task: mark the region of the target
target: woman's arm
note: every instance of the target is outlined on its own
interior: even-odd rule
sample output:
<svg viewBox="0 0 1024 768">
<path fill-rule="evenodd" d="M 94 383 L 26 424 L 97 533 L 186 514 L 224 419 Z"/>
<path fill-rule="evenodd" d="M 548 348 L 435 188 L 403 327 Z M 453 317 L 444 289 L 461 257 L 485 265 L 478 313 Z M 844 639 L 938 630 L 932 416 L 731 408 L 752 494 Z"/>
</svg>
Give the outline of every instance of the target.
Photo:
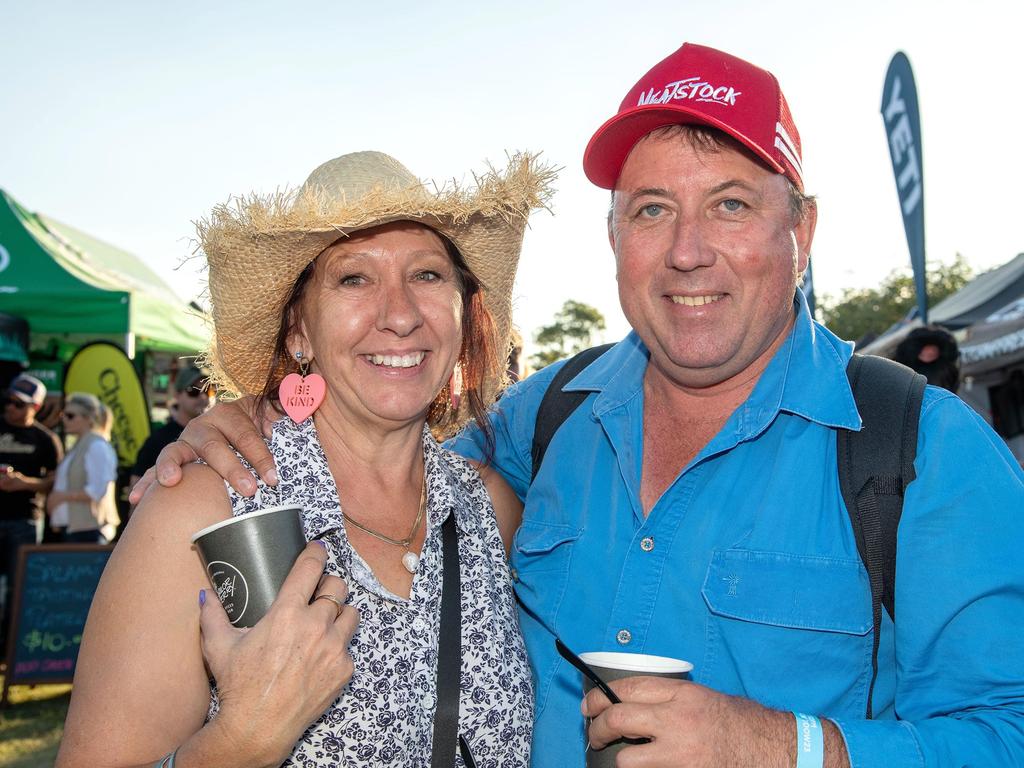
<svg viewBox="0 0 1024 768">
<path fill-rule="evenodd" d="M 491 498 L 495 511 L 499 531 L 505 547 L 506 557 L 510 554 L 513 537 L 521 522 L 523 506 L 522 502 L 501 475 L 491 467 L 479 465 L 474 463 L 480 473 Z"/>
<path fill-rule="evenodd" d="M 344 585 L 335 577 L 321 577 L 327 552 L 313 543 L 302 553 L 270 611 L 256 627 L 245 631 L 231 627 L 188 540 L 193 532 L 231 514 L 222 480 L 206 466 L 188 466 L 183 483 L 174 489 L 156 488 L 137 509 L 111 558 L 95 595 L 84 635 L 58 766 L 148 766 L 178 747 L 177 768 L 279 765 L 308 726 L 330 705 L 353 672 L 347 649 L 357 619 L 350 607 L 339 615 L 330 601 L 309 601 L 315 591 L 345 598 Z M 204 726 L 209 700 L 208 674 L 217 679 L 221 703 L 219 715 Z M 200 610 L 200 590 L 210 597 Z"/>
<path fill-rule="evenodd" d="M 199 643 L 199 590 L 208 586 L 208 579 L 190 543 L 191 534 L 203 527 L 231 515 L 230 506 L 222 483 L 208 469 L 190 466 L 185 483 L 174 489 L 152 494 L 136 512 L 110 558 L 93 599 L 77 664 L 74 685 L 58 766 L 126 766 L 150 763 L 183 743 L 202 728 L 209 701 L 209 690 Z"/>
</svg>

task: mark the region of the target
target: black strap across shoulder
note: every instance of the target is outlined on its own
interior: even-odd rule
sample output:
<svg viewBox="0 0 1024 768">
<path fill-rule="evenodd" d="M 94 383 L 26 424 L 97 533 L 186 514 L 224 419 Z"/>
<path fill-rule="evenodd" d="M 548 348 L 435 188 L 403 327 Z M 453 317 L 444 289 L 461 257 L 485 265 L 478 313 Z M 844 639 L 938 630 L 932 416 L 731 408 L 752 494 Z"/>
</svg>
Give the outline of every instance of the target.
<svg viewBox="0 0 1024 768">
<path fill-rule="evenodd" d="M 914 467 L 920 410 L 927 379 L 908 368 L 884 358 L 855 354 L 848 365 L 847 373 L 862 422 L 861 431 L 841 430 L 837 433 L 837 456 L 840 486 L 861 557 L 868 574 L 872 600 L 873 639 L 872 674 L 867 700 L 867 717 L 871 720 L 873 689 L 876 677 L 882 607 L 895 619 L 895 594 L 897 531 L 902 512 L 904 490 L 915 477 Z"/>
<path fill-rule="evenodd" d="M 455 765 L 457 742 L 461 740 L 458 734 L 461 666 L 461 584 L 457 529 L 453 509 L 442 525 L 442 594 L 441 598 L 437 672 L 437 705 L 434 717 L 431 762 L 431 768 L 450 768 Z"/>
<path fill-rule="evenodd" d="M 872 599 L 873 636 L 872 675 L 867 697 L 867 718 L 872 718 L 872 696 L 876 676 L 882 606 L 895 621 L 894 589 L 898 526 L 902 511 L 904 489 L 915 477 L 913 465 L 916 453 L 918 426 L 926 379 L 908 368 L 884 358 L 855 354 L 848 363 L 847 374 L 863 424 L 861 431 L 837 430 L 837 459 L 840 487 L 850 518 L 859 554 L 868 574 Z M 551 439 L 567 418 L 592 393 L 586 392 L 563 392 L 562 387 L 613 345 L 606 345 L 586 350 L 571 358 L 555 376 L 542 399 L 536 419 L 532 450 L 533 466 L 531 480 L 536 477 Z"/>
<path fill-rule="evenodd" d="M 532 469 L 531 480 L 536 477 L 551 439 L 564 422 L 591 393 L 585 391 L 575 392 L 563 392 L 562 388 L 592 362 L 614 345 L 606 344 L 585 350 L 571 357 L 552 379 L 541 401 L 536 419 L 531 451 L 532 457 Z"/>
</svg>

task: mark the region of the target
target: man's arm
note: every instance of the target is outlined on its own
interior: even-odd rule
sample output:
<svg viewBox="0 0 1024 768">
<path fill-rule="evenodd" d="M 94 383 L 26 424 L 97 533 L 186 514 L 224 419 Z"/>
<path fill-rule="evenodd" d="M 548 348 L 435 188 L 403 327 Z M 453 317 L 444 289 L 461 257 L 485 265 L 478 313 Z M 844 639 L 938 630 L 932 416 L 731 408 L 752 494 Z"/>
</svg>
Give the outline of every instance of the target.
<svg viewBox="0 0 1024 768">
<path fill-rule="evenodd" d="M 475 423 L 471 422 L 455 437 L 446 443 L 446 447 L 475 462 L 483 464 L 499 473 L 519 498 L 524 500 L 532 480 L 532 461 L 531 450 L 536 418 L 541 399 L 552 379 L 561 365 L 556 363 L 508 388 L 490 410 L 489 422 L 494 440 L 493 455 L 488 456 L 485 434 Z"/>
<path fill-rule="evenodd" d="M 946 766 L 972 765 L 983 766 L 1024 765 L 1024 635 L 1024 570 L 1020 567 L 1024 536 L 1024 474 L 1004 443 L 979 416 L 953 395 L 928 387 L 923 405 L 914 480 L 907 488 L 898 535 L 895 596 L 895 655 L 898 663 L 894 707 L 900 720 L 835 718 L 849 748 L 852 764 L 869 768 L 897 765 Z"/>
<path fill-rule="evenodd" d="M 50 474 L 40 478 L 30 477 L 16 471 L 12 471 L 0 476 L 0 491 L 47 493 L 51 490 L 54 482 L 54 475 Z"/>
<path fill-rule="evenodd" d="M 623 702 L 613 706 L 599 689 L 592 689 L 583 700 L 581 711 L 585 717 L 593 718 L 588 730 L 591 748 L 600 749 L 620 738 L 649 738 L 651 743 L 625 747 L 620 754 L 622 761 L 652 768 L 678 766 L 683 755 L 687 766 L 715 768 L 791 768 L 796 764 L 798 744 L 796 722 L 793 714 L 764 707 L 749 699 L 721 694 L 692 682 L 652 677 L 632 677 L 609 683 Z M 823 768 L 850 768 L 842 736 L 834 723 L 821 718 L 824 755 Z"/>
</svg>

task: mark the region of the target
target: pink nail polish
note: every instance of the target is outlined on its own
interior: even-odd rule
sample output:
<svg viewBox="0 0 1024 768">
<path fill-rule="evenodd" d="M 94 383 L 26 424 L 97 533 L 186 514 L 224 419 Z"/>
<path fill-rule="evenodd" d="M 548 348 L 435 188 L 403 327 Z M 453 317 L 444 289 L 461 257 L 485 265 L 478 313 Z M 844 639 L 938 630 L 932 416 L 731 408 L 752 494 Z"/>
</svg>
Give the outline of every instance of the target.
<svg viewBox="0 0 1024 768">
<path fill-rule="evenodd" d="M 204 605 L 206 600 L 206 589 L 201 589 L 198 596 L 200 608 Z"/>
</svg>

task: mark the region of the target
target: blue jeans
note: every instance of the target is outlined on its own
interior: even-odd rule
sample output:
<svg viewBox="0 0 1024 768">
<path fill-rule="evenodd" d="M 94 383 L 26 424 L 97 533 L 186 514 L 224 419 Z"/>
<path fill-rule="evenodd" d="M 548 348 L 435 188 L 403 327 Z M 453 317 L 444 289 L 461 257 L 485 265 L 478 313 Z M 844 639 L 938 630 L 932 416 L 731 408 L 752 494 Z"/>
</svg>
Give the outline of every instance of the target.
<svg viewBox="0 0 1024 768">
<path fill-rule="evenodd" d="M 106 539 L 98 529 L 73 532 L 64 531 L 62 539 L 64 543 L 81 543 L 104 544 L 108 543 Z"/>
<path fill-rule="evenodd" d="M 7 628 L 12 608 L 14 583 L 18 560 L 18 550 L 23 544 L 33 545 L 39 543 L 39 527 L 35 520 L 17 519 L 19 520 L 0 520 L 0 577 L 5 583 L 0 592 L 0 600 L 2 600 L 2 613 L 0 617 L 0 647 L 7 636 Z"/>
</svg>

